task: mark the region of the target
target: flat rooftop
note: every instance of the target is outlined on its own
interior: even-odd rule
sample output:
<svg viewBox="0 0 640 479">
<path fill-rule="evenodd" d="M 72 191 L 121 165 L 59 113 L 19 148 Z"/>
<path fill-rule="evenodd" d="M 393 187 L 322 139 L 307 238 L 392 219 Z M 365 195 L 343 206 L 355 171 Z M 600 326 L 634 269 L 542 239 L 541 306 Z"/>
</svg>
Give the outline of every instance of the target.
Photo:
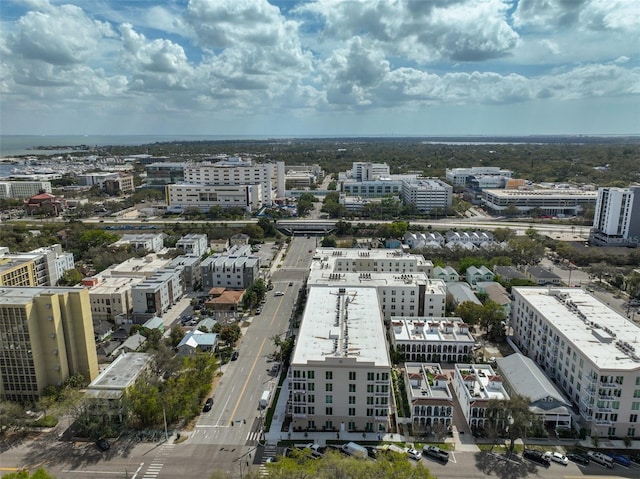
<svg viewBox="0 0 640 479">
<path fill-rule="evenodd" d="M 121 355 L 114 361 L 97 377 L 91 382 L 87 388 L 87 396 L 99 399 L 117 399 L 121 397 L 124 390 L 132 384 L 151 360 L 151 355 L 147 353 L 126 353 Z"/>
<path fill-rule="evenodd" d="M 69 292 L 79 292 L 86 288 L 80 287 L 16 287 L 0 286 L 0 306 L 5 305 L 23 305 L 31 303 L 35 297 L 46 294 L 63 294 Z"/>
<path fill-rule="evenodd" d="M 371 272 L 373 273 L 365 272 L 361 273 L 353 272 L 345 272 L 335 273 L 328 269 L 311 269 L 307 282 L 308 286 L 324 285 L 337 286 L 353 285 L 369 287 L 416 287 L 419 285 L 426 285 L 426 294 L 446 294 L 446 286 L 443 280 L 436 279 L 430 279 L 426 273 L 417 273 L 401 274 L 386 272 L 379 273 Z"/>
<path fill-rule="evenodd" d="M 493 399 L 508 400 L 509 396 L 503 385 L 503 378 L 495 374 L 492 367 L 487 364 L 456 364 L 455 367 L 456 374 L 459 374 L 466 387 L 465 390 L 468 397 L 471 401 L 476 400 L 489 400 Z"/>
<path fill-rule="evenodd" d="M 382 260 L 399 259 L 410 260 L 414 261 L 416 265 L 433 267 L 433 263 L 427 260 L 421 255 L 406 253 L 399 249 L 373 249 L 347 248 L 317 248 L 315 252 L 312 264 L 312 269 L 315 262 L 325 262 L 334 263 L 338 259 L 351 259 L 355 260 L 360 259 Z"/>
<path fill-rule="evenodd" d="M 408 380 L 407 391 L 410 395 L 410 400 L 426 399 L 433 400 L 442 400 L 451 401 L 453 398 L 448 386 L 448 378 L 442 371 L 439 364 L 435 363 L 421 363 L 407 362 L 405 365 L 406 376 Z"/>
<path fill-rule="evenodd" d="M 134 286 L 141 282 L 144 279 L 140 277 L 128 277 L 106 276 L 99 275 L 99 282 L 96 286 L 89 288 L 90 294 L 112 294 L 118 292 L 122 289 L 125 290 Z"/>
<path fill-rule="evenodd" d="M 469 330 L 469 325 L 463 322 L 461 318 L 457 317 L 438 318 L 438 317 L 397 317 L 391 317 L 391 323 L 396 342 L 401 341 L 406 342 L 410 341 L 423 342 L 468 342 L 472 345 L 476 342 Z"/>
<path fill-rule="evenodd" d="M 514 287 L 513 292 L 516 298 L 520 295 L 539 312 L 560 335 L 565 337 L 584 356 L 601 369 L 632 370 L 640 369 L 640 327 L 615 311 L 584 290 L 576 288 Z"/>
<path fill-rule="evenodd" d="M 114 265 L 101 273 L 102 275 L 121 276 L 148 276 L 153 275 L 156 271 L 165 267 L 169 264 L 171 260 L 161 258 L 156 254 L 149 254 L 142 258 L 131 258 L 122 263 Z"/>
<path fill-rule="evenodd" d="M 543 189 L 538 189 L 524 190 L 502 189 L 492 189 L 486 192 L 496 197 L 510 198 L 525 197 L 543 197 L 551 199 L 556 198 L 560 199 L 570 197 L 581 197 L 595 200 L 597 197 L 597 191 L 582 190 L 574 189 Z"/>
<path fill-rule="evenodd" d="M 390 367 L 386 343 L 385 331 L 375 288 L 346 286 L 342 288 L 334 287 L 314 287 L 310 289 L 292 361 L 293 364 L 305 364 L 311 361 L 322 362 L 329 358 L 354 358 L 356 363 L 365 362 L 372 363 L 376 366 Z"/>
</svg>

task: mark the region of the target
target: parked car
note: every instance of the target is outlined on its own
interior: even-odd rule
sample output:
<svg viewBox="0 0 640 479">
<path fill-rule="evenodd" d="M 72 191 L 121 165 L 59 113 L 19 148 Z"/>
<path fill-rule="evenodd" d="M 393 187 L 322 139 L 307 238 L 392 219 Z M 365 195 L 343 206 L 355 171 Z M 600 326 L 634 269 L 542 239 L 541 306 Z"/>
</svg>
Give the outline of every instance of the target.
<svg viewBox="0 0 640 479">
<path fill-rule="evenodd" d="M 232 362 L 238 359 L 239 355 L 238 351 L 233 351 L 230 358 Z"/>
<path fill-rule="evenodd" d="M 408 449 L 407 453 L 410 458 L 415 460 L 418 461 L 422 458 L 422 453 L 413 448 L 409 448 L 411 449 Z"/>
<path fill-rule="evenodd" d="M 204 405 L 203 408 L 203 412 L 207 412 L 211 410 L 214 403 L 213 397 L 212 399 L 211 397 L 206 400 Z"/>
<path fill-rule="evenodd" d="M 550 467 L 550 458 L 548 457 L 540 451 L 536 450 L 525 449 L 523 452 L 523 457 L 539 464 L 545 467 Z"/>
<path fill-rule="evenodd" d="M 612 454 L 611 456 L 613 460 L 619 464 L 628 467 L 631 465 L 631 461 L 629 457 L 622 455 L 616 454 Z"/>
<path fill-rule="evenodd" d="M 560 464 L 567 465 L 568 463 L 568 458 L 564 455 L 558 452 L 547 452 L 546 451 L 545 456 L 549 457 L 550 460 L 556 462 Z"/>
<path fill-rule="evenodd" d="M 101 451 L 106 451 L 110 449 L 110 444 L 106 439 L 102 438 L 101 438 L 96 441 L 96 447 Z"/>
<path fill-rule="evenodd" d="M 284 292 L 280 291 L 276 291 L 274 294 L 274 296 L 278 297 L 280 296 L 284 296 Z"/>
<path fill-rule="evenodd" d="M 589 457 L 583 454 L 573 453 L 569 453 L 568 455 L 567 453 L 567 458 L 571 461 L 578 464 L 584 465 L 588 465 L 590 461 L 589 462 Z"/>
</svg>

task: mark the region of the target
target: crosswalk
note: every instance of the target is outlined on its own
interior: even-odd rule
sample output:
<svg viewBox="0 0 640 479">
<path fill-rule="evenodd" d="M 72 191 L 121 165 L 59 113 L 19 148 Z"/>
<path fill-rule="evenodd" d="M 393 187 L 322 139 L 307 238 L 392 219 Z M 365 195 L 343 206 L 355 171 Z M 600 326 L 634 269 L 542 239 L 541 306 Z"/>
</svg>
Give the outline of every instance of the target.
<svg viewBox="0 0 640 479">
<path fill-rule="evenodd" d="M 264 439 L 264 435 L 263 435 L 262 431 L 250 431 L 247 435 L 246 439 L 247 443 L 246 445 L 255 445 L 260 441 Z"/>
<path fill-rule="evenodd" d="M 164 461 L 167 459 L 175 445 L 176 444 L 164 444 L 158 448 L 158 451 L 149 465 L 140 479 L 157 479 L 164 465 Z"/>
</svg>

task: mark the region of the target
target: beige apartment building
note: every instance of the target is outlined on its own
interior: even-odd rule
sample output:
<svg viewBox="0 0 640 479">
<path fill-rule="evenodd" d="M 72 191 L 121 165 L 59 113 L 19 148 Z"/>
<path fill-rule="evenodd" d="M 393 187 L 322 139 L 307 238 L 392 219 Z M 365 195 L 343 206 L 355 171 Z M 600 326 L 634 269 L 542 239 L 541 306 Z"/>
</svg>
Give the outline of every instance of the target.
<svg viewBox="0 0 640 479">
<path fill-rule="evenodd" d="M 98 375 L 98 368 L 88 290 L 81 288 L 4 287 L 0 291 L 0 399 L 27 404 L 36 402 L 45 387 L 50 385 L 59 386 L 71 375 L 80 374 L 89 382 Z"/>
</svg>

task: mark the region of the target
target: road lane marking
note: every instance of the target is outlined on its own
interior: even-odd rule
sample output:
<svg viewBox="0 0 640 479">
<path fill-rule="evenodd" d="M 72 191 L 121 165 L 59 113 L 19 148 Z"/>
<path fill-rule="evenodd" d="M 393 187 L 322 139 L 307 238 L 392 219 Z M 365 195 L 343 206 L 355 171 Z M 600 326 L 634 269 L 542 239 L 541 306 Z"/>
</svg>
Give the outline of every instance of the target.
<svg viewBox="0 0 640 479">
<path fill-rule="evenodd" d="M 230 420 L 233 421 L 237 410 L 239 406 L 245 391 L 248 385 L 252 378 L 252 375 L 254 371 L 258 361 L 261 358 L 263 349 L 267 338 L 264 338 L 252 366 L 248 374 L 245 382 L 240 392 L 238 399 L 234 408 L 231 414 Z"/>
</svg>

